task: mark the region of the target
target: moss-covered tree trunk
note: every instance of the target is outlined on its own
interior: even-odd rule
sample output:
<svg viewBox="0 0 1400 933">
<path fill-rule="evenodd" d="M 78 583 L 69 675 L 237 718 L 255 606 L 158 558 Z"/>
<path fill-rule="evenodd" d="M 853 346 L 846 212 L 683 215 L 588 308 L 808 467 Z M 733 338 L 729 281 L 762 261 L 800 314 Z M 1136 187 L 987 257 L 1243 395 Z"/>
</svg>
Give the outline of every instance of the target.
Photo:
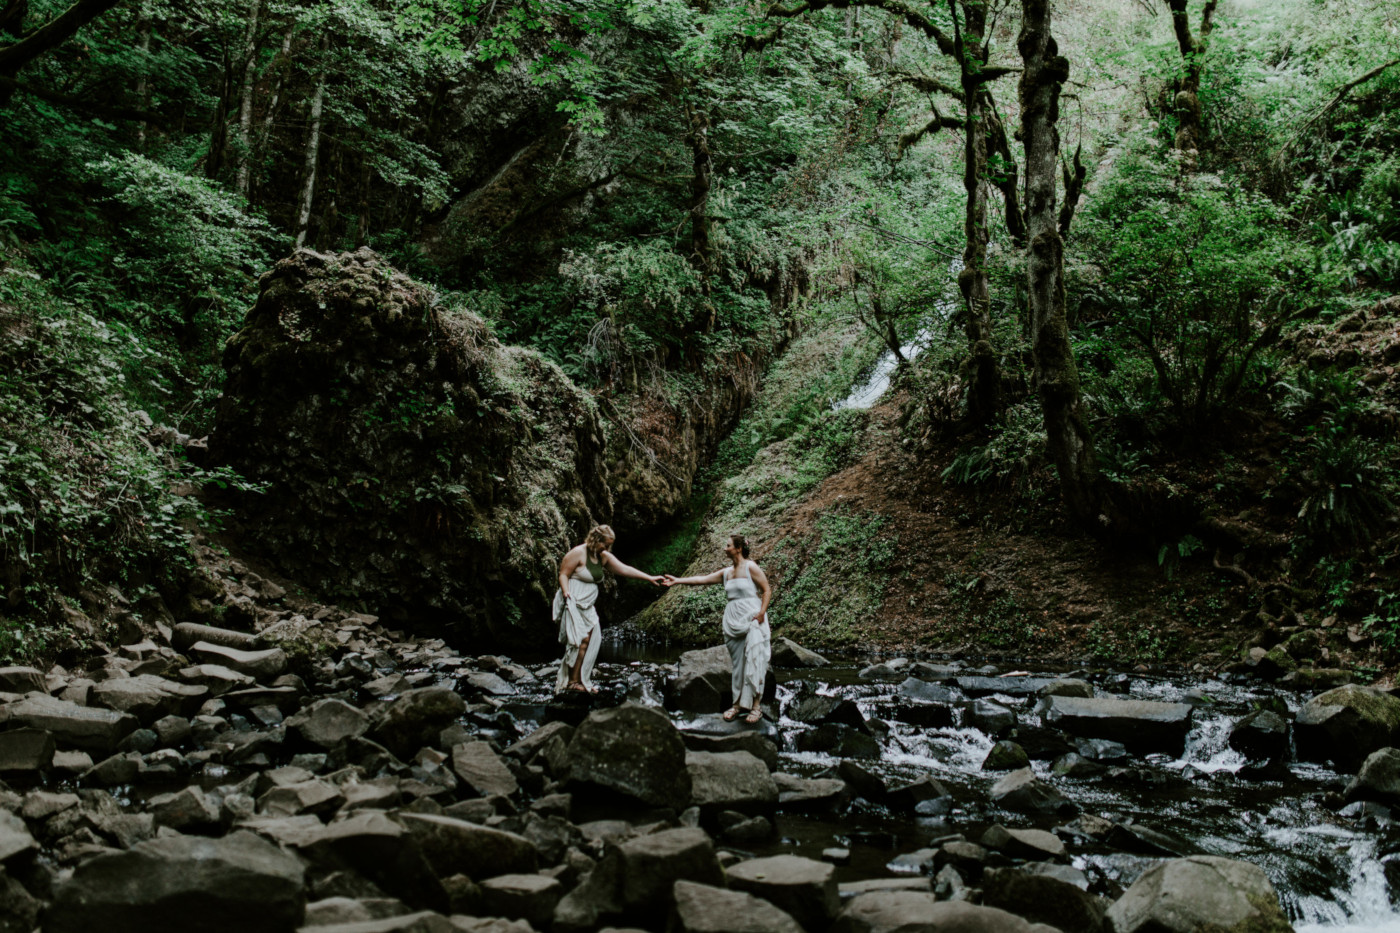
<svg viewBox="0 0 1400 933">
<path fill-rule="evenodd" d="M 1218 0 L 1207 0 L 1203 10 L 1199 35 L 1193 35 L 1188 16 L 1188 0 L 1167 0 L 1180 53 L 1183 59 L 1184 71 L 1172 104 L 1178 120 L 1178 127 L 1174 140 L 1174 147 L 1180 154 L 1183 168 L 1189 171 L 1196 169 L 1203 136 L 1202 123 L 1203 114 L 1200 99 L 1200 89 L 1206 43 L 1213 26 L 1213 16 Z"/>
<path fill-rule="evenodd" d="M 968 427 L 979 427 L 992 421 L 1001 411 L 1000 371 L 994 344 L 990 306 L 990 286 L 986 264 L 988 239 L 988 172 L 988 127 L 992 118 L 989 95 L 982 90 L 982 74 L 986 10 L 980 3 L 963 4 L 964 21 L 954 40 L 961 73 L 961 82 L 966 114 L 964 181 L 966 193 L 965 216 L 965 248 L 958 283 L 965 305 L 967 337 L 970 351 L 966 419 Z"/>
<path fill-rule="evenodd" d="M 1068 76 L 1069 62 L 1060 55 L 1051 33 L 1050 0 L 1023 0 L 1023 21 L 1017 44 L 1025 66 L 1019 86 L 1023 139 L 1026 151 L 1026 219 L 1030 241 L 1028 274 L 1035 380 L 1042 407 L 1049 451 L 1059 476 L 1064 500 L 1071 515 L 1080 523 L 1097 528 L 1102 510 L 1103 490 L 1096 463 L 1093 441 L 1083 410 L 1078 373 L 1068 335 L 1063 268 L 1063 241 L 1058 225 L 1056 182 L 1059 171 L 1058 103 L 1061 86 Z"/>
</svg>

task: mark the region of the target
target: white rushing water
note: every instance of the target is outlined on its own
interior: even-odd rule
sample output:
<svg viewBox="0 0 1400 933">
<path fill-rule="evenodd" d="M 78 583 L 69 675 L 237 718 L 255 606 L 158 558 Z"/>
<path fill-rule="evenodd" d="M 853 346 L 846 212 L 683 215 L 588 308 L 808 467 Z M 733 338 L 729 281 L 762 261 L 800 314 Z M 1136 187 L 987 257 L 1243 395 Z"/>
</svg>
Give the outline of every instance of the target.
<svg viewBox="0 0 1400 933">
<path fill-rule="evenodd" d="M 1296 906 L 1302 917 L 1295 925 L 1295 933 L 1400 933 L 1400 915 L 1390 901 L 1383 865 L 1377 857 L 1376 839 L 1343 832 L 1337 835 L 1336 843 L 1339 849 L 1344 847 L 1350 871 L 1346 886 L 1334 887 L 1331 898 L 1304 896 L 1298 898 Z M 1299 830 L 1286 828 L 1272 835 L 1277 845 L 1286 846 L 1296 844 Z"/>
<path fill-rule="evenodd" d="M 854 386 L 846 398 L 832 402 L 832 410 L 855 409 L 867 409 L 875 405 L 888 389 L 894 373 L 898 366 L 898 358 L 887 348 L 880 356 L 868 377 L 862 382 Z M 922 329 L 900 348 L 905 359 L 912 362 L 931 340 L 933 334 L 927 329 Z"/>
</svg>

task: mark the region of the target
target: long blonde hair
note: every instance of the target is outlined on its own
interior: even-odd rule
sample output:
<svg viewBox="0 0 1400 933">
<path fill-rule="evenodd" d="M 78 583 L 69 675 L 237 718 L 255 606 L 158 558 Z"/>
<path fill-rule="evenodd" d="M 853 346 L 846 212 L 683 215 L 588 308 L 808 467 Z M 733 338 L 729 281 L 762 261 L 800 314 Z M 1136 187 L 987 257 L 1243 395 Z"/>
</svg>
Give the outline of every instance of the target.
<svg viewBox="0 0 1400 933">
<path fill-rule="evenodd" d="M 586 536 L 585 543 L 588 556 L 595 560 L 600 559 L 602 551 L 615 540 L 616 536 L 610 526 L 604 524 L 600 524 L 591 529 Z"/>
</svg>

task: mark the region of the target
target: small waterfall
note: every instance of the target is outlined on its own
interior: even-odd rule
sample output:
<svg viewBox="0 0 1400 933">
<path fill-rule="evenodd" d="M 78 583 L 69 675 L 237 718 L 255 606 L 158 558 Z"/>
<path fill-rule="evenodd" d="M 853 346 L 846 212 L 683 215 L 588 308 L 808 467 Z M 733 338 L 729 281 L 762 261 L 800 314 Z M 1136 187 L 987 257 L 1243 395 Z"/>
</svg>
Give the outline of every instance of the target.
<svg viewBox="0 0 1400 933">
<path fill-rule="evenodd" d="M 1298 933 L 1400 933 L 1400 915 L 1390 901 L 1384 867 L 1377 855 L 1377 841 L 1373 838 L 1353 836 L 1345 852 L 1350 869 L 1346 887 L 1334 887 L 1331 899 L 1306 895 L 1298 897 L 1292 906 L 1300 919 L 1294 926 Z M 1279 844 L 1287 844 L 1288 840 L 1279 838 Z"/>
</svg>

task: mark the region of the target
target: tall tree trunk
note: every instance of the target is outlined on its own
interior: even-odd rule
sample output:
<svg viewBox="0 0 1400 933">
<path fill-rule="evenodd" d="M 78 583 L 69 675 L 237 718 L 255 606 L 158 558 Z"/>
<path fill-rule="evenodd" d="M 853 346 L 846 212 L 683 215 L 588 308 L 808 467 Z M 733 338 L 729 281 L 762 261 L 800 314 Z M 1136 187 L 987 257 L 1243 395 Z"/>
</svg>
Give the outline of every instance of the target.
<svg viewBox="0 0 1400 933">
<path fill-rule="evenodd" d="M 141 72 L 135 88 L 138 109 L 148 110 L 150 102 L 148 73 L 149 63 L 149 53 L 152 30 L 152 20 L 144 5 L 139 17 L 137 30 Z M 148 122 L 143 120 L 137 124 L 137 151 L 145 151 Z"/>
<path fill-rule="evenodd" d="M 366 246 L 368 241 L 371 188 L 373 172 L 373 164 L 368 152 L 361 154 L 359 197 L 356 211 L 357 215 L 357 225 L 355 239 L 355 249 Z"/>
<path fill-rule="evenodd" d="M 1183 168 L 1191 172 L 1196 168 L 1202 141 L 1202 106 L 1199 97 L 1204 55 L 1209 35 L 1213 28 L 1213 16 L 1219 0 L 1207 0 L 1203 10 L 1199 36 L 1193 35 L 1188 17 L 1188 0 L 1167 0 L 1175 34 L 1185 70 L 1173 102 L 1178 121 L 1178 127 L 1173 146 L 1180 154 Z"/>
<path fill-rule="evenodd" d="M 240 87 L 239 130 L 239 149 L 237 161 L 236 190 L 246 197 L 249 187 L 252 142 L 251 133 L 253 98 L 257 59 L 257 32 L 262 0 L 250 0 L 248 11 L 248 24 L 244 48 L 244 64 Z"/>
<path fill-rule="evenodd" d="M 1022 0 L 1023 18 L 1017 45 L 1024 63 L 1019 89 L 1023 138 L 1026 152 L 1027 227 L 1030 240 L 1028 271 L 1035 381 L 1042 407 L 1050 455 L 1058 473 L 1063 497 L 1073 519 L 1084 525 L 1098 528 L 1105 498 L 1091 435 L 1083 410 L 1078 373 L 1068 335 L 1063 267 L 1063 241 L 1058 227 L 1056 186 L 1058 173 L 1059 137 L 1057 126 L 1060 89 L 1069 74 L 1069 62 L 1060 55 L 1051 33 L 1050 0 Z"/>
<path fill-rule="evenodd" d="M 229 99 L 232 92 L 232 71 L 233 65 L 226 52 L 223 59 L 223 84 L 219 96 L 210 132 L 209 150 L 205 163 L 205 173 L 208 178 L 213 179 L 218 177 L 224 165 L 227 152 L 228 132 L 228 109 Z"/>
<path fill-rule="evenodd" d="M 972 428 L 983 426 L 995 419 L 1002 410 L 1001 377 L 994 342 L 990 306 L 990 284 L 986 265 L 988 240 L 987 205 L 988 125 L 991 116 L 988 97 L 982 90 L 981 70 L 985 27 L 985 7 L 976 2 L 963 4 L 964 22 L 955 39 L 966 115 L 964 181 L 966 193 L 965 216 L 965 248 L 958 283 L 966 308 L 966 334 L 970 350 L 966 426 Z"/>
<path fill-rule="evenodd" d="M 310 105 L 309 128 L 304 158 L 303 181 L 296 226 L 295 246 L 300 250 L 306 243 L 315 191 L 317 168 L 320 147 L 322 118 L 328 67 L 323 61 L 315 92 Z M 326 33 L 321 39 L 320 47 L 323 57 L 329 46 L 329 37 Z"/>
<path fill-rule="evenodd" d="M 287 27 L 274 68 L 277 72 L 272 91 L 266 106 L 262 127 L 257 144 L 256 153 L 259 161 L 263 159 L 271 142 L 273 128 L 282 93 L 290 67 L 292 42 L 296 24 L 293 20 Z M 248 186 L 249 198 L 251 202 L 255 180 L 250 172 Z"/>
<path fill-rule="evenodd" d="M 692 251 L 692 260 L 700 274 L 704 304 L 710 309 L 703 326 L 706 333 L 711 332 L 715 324 L 715 312 L 710 303 L 711 282 L 716 270 L 716 265 L 712 241 L 712 222 L 707 208 L 712 185 L 713 159 L 708 138 L 710 123 L 707 114 L 686 104 L 689 127 L 687 140 L 692 152 L 693 169 L 690 206 Z"/>
</svg>

